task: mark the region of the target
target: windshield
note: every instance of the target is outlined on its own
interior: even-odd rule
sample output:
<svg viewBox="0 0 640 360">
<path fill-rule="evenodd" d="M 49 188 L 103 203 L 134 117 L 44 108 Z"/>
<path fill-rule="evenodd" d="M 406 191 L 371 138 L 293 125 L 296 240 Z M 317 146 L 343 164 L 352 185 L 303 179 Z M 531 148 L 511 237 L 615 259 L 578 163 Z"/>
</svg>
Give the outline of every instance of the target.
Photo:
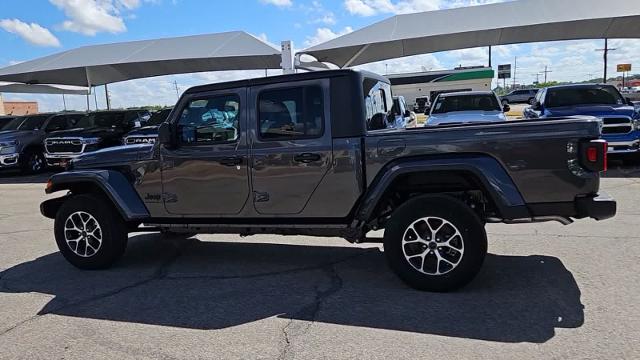
<svg viewBox="0 0 640 360">
<path fill-rule="evenodd" d="M 548 89 L 545 101 L 548 107 L 558 107 L 580 105 L 622 105 L 626 103 L 617 90 L 611 86 L 600 86 L 598 87 L 585 87 L 563 88 L 552 88 Z"/>
<path fill-rule="evenodd" d="M 20 117 L 16 118 L 15 118 L 5 123 L 4 126 L 1 126 L 0 124 L 0 130 L 4 131 L 13 130 L 17 130 L 17 129 L 24 119 Z"/>
<path fill-rule="evenodd" d="M 101 113 L 94 113 L 88 114 L 83 117 L 78 121 L 74 127 L 79 128 L 94 128 L 98 127 L 103 128 L 112 128 L 125 127 L 125 113 L 121 112 L 105 112 Z"/>
<path fill-rule="evenodd" d="M 34 116 L 29 116 L 25 117 L 23 122 L 19 125 L 18 130 L 31 131 L 41 129 L 44 123 L 49 117 L 51 115 L 36 115 Z"/>
<path fill-rule="evenodd" d="M 497 99 L 494 95 L 489 94 L 483 95 L 479 95 L 465 95 L 443 96 L 439 97 L 433 109 L 432 114 L 439 114 L 451 112 L 468 111 L 502 111 Z"/>
<path fill-rule="evenodd" d="M 164 109 L 157 112 L 153 113 L 149 119 L 149 120 L 144 124 L 149 126 L 158 125 L 162 123 L 166 120 L 169 115 L 171 111 L 171 109 Z"/>
</svg>

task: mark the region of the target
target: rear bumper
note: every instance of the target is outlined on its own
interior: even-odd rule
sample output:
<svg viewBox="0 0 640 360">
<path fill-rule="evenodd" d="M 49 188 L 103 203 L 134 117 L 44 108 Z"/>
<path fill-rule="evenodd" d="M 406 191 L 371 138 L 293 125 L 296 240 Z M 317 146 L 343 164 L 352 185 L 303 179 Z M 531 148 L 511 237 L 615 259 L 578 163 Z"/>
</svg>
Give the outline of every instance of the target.
<svg viewBox="0 0 640 360">
<path fill-rule="evenodd" d="M 543 203 L 527 204 L 534 218 L 540 218 L 557 217 L 569 220 L 571 218 L 579 219 L 584 218 L 591 218 L 597 220 L 604 220 L 615 216 L 617 207 L 616 201 L 605 193 L 578 197 L 574 201 L 570 202 Z"/>
<path fill-rule="evenodd" d="M 617 203 L 613 198 L 603 192 L 602 194 L 586 197 L 578 198 L 575 202 L 578 218 L 592 218 L 598 220 L 603 220 L 611 218 L 615 216 L 617 209 Z"/>
</svg>

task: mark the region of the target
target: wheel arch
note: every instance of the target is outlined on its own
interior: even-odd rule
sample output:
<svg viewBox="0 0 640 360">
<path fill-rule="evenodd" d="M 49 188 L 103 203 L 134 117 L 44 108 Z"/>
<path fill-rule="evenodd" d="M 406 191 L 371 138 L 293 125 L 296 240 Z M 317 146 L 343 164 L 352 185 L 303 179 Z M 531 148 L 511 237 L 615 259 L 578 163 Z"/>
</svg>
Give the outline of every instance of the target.
<svg viewBox="0 0 640 360">
<path fill-rule="evenodd" d="M 110 170 L 98 170 L 90 171 L 77 171 L 60 173 L 52 176 L 47 184 L 46 193 L 49 194 L 60 191 L 67 190 L 72 194 L 92 193 L 101 195 L 115 207 L 125 221 L 131 222 L 140 220 L 149 217 L 149 212 L 133 186 L 124 175 L 116 171 Z M 45 217 L 53 218 L 64 201 L 69 195 L 64 197 L 48 200 L 41 204 L 41 212 Z"/>
<path fill-rule="evenodd" d="M 502 165 L 495 159 L 487 155 L 463 154 L 454 156 L 420 157 L 395 160 L 385 166 L 376 177 L 366 191 L 355 214 L 356 220 L 362 223 L 369 223 L 375 218 L 381 204 L 389 194 L 400 186 L 404 186 L 403 190 L 410 191 L 406 186 L 409 178 L 408 184 L 417 188 L 423 187 L 426 193 L 440 193 L 466 188 L 478 189 L 495 207 L 501 218 L 506 219 L 515 219 L 526 218 L 530 215 L 523 198 L 516 186 Z"/>
</svg>

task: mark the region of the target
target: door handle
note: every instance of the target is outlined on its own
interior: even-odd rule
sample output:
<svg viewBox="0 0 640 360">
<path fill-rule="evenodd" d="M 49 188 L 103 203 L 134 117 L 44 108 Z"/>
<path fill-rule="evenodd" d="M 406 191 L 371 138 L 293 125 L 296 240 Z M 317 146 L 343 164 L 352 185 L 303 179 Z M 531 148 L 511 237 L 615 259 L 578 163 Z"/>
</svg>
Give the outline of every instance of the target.
<svg viewBox="0 0 640 360">
<path fill-rule="evenodd" d="M 238 157 L 227 157 L 229 158 L 224 158 L 219 161 L 220 164 L 226 166 L 236 166 L 242 164 L 242 158 Z"/>
<path fill-rule="evenodd" d="M 312 153 L 301 153 L 303 154 L 298 154 L 293 157 L 296 162 L 309 163 L 313 162 L 318 161 L 321 159 L 321 155 Z"/>
</svg>

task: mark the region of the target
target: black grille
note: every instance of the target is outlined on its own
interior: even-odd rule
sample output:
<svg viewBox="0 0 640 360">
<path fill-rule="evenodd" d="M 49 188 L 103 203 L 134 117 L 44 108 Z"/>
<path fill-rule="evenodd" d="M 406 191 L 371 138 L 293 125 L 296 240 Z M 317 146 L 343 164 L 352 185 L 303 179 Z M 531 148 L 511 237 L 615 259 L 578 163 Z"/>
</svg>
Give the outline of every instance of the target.
<svg viewBox="0 0 640 360">
<path fill-rule="evenodd" d="M 632 129 L 632 123 L 631 119 L 623 117 L 613 117 L 609 118 L 603 118 L 603 127 L 602 134 L 624 134 L 629 133 Z"/>
<path fill-rule="evenodd" d="M 48 153 L 78 153 L 82 152 L 82 144 L 80 140 L 75 140 L 57 139 L 55 140 L 47 140 L 45 144 Z"/>
</svg>

